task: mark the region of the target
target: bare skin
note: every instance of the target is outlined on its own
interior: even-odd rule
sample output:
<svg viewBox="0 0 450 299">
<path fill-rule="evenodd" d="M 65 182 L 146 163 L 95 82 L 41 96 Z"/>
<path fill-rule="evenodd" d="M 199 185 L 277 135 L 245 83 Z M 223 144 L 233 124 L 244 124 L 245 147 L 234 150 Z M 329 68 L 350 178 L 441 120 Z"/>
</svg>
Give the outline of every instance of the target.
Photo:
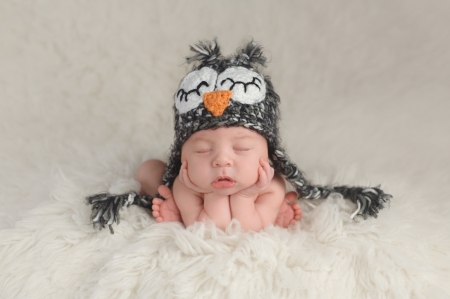
<svg viewBox="0 0 450 299">
<path fill-rule="evenodd" d="M 165 200 L 154 198 L 152 208 L 152 214 L 155 218 L 157 222 L 182 222 L 180 212 L 176 204 L 171 191 L 167 186 L 162 185 L 157 189 L 159 194 L 163 196 Z M 294 203 L 296 196 L 295 192 L 290 192 L 286 194 L 285 200 L 281 204 L 277 217 L 274 224 L 281 227 L 286 228 L 294 224 L 301 219 L 302 212 L 298 203 Z M 143 194 L 144 190 L 140 190 Z M 156 192 L 152 193 L 156 195 Z"/>
<path fill-rule="evenodd" d="M 286 228 L 290 226 L 290 225 L 294 225 L 297 221 L 301 219 L 302 213 L 299 203 L 295 203 L 297 196 L 295 192 L 288 192 L 285 197 L 285 199 L 282 203 L 276 219 L 274 224 Z"/>
<path fill-rule="evenodd" d="M 141 193 L 150 194 L 154 195 L 158 193 L 166 199 L 164 200 L 157 198 L 153 198 L 152 214 L 157 222 L 183 222 L 178 208 L 173 197 L 172 191 L 167 186 L 161 185 L 156 189 L 141 189 Z M 294 224 L 301 219 L 302 213 L 299 203 L 294 203 L 296 196 L 295 192 L 288 192 L 282 202 L 276 218 L 274 224 L 281 227 L 286 228 Z M 157 163 L 162 162 L 158 160 L 149 160 L 150 163 L 141 166 L 144 167 L 151 166 L 152 163 Z M 200 220 L 201 214 L 197 221 L 201 221 L 205 219 Z M 151 172 L 152 168 L 146 170 Z"/>
<path fill-rule="evenodd" d="M 199 187 L 190 180 L 186 162 L 181 166 L 180 174 L 175 181 L 173 189 L 175 196 L 175 202 L 180 209 L 183 221 L 186 226 L 198 221 L 202 221 L 213 220 L 218 228 L 225 229 L 230 222 L 232 218 L 237 219 L 244 230 L 258 231 L 270 224 L 274 224 L 280 208 L 285 196 L 285 187 L 283 179 L 278 175 L 274 177 L 274 171 L 267 161 L 261 160 L 261 165 L 258 172 L 258 180 L 253 184 L 246 188 L 234 190 L 231 187 L 217 190 L 203 189 Z M 178 202 L 177 198 L 182 198 Z"/>
<path fill-rule="evenodd" d="M 260 134 L 254 133 L 248 134 L 247 129 L 240 128 L 233 130 L 221 128 L 214 131 L 212 135 L 207 132 L 199 134 L 184 146 L 182 152 L 183 165 L 180 171 L 180 175 L 174 180 L 173 191 L 165 186 L 158 186 L 164 171 L 165 164 L 157 160 L 151 160 L 144 162 L 138 170 L 137 179 L 141 184 L 143 193 L 155 195 L 157 190 L 166 200 L 155 198 L 153 202 L 153 214 L 157 222 L 174 221 L 182 221 L 186 227 L 197 221 L 213 220 L 219 228 L 225 229 L 233 217 L 239 221 L 244 230 L 250 230 L 257 231 L 271 224 L 287 227 L 293 224 L 301 218 L 300 206 L 294 202 L 297 196 L 293 191 L 286 194 L 284 181 L 279 175 L 275 175 L 267 160 L 267 145 L 264 139 L 258 140 Z M 224 174 L 231 182 L 214 180 L 213 184 L 205 183 L 211 181 L 219 174 L 221 180 Z M 188 159 L 193 166 L 188 169 Z M 233 139 L 238 135 L 237 142 Z M 257 169 L 256 173 L 251 169 Z"/>
</svg>

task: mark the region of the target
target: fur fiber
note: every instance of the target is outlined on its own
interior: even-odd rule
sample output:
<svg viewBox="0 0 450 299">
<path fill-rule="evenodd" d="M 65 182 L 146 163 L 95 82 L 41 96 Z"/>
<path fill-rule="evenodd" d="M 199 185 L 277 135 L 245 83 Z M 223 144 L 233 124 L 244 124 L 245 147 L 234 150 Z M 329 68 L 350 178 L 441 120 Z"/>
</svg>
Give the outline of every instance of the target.
<svg viewBox="0 0 450 299">
<path fill-rule="evenodd" d="M 158 1 L 36 1 L 0 1 L 0 298 L 424 298 L 450 298 L 450 120 L 450 49 L 448 37 L 450 7 L 447 1 L 386 0 L 374 1 Z M 389 207 L 380 211 L 378 218 L 349 220 L 356 206 L 336 195 L 326 200 L 300 202 L 304 213 L 301 221 L 289 229 L 270 227 L 259 233 L 240 233 L 239 224 L 233 222 L 225 233 L 206 223 L 185 229 L 178 223 L 157 224 L 143 209 L 134 206 L 124 209 L 113 236 L 107 230 L 95 231 L 90 222 L 90 207 L 84 204 L 85 196 L 103 191 L 122 193 L 140 188 L 134 177 L 140 163 L 150 158 L 167 159 L 173 139 L 172 100 L 180 79 L 191 69 L 184 61 L 188 45 L 217 37 L 224 55 L 232 53 L 252 38 L 263 45 L 270 66 L 267 71 L 281 99 L 281 132 L 284 148 L 312 182 L 323 185 L 342 183 L 375 187 L 374 182 L 394 196 Z"/>
</svg>

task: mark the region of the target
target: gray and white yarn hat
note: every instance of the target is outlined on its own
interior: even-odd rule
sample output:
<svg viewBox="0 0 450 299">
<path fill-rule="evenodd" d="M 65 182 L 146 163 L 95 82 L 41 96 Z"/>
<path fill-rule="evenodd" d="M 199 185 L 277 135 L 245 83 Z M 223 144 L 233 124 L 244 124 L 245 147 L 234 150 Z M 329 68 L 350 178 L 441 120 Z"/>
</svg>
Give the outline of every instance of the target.
<svg viewBox="0 0 450 299">
<path fill-rule="evenodd" d="M 189 48 L 195 53 L 187 59 L 187 63 L 195 63 L 193 70 L 183 78 L 174 97 L 174 122 L 175 136 L 167 166 L 161 183 L 171 187 L 181 167 L 181 150 L 184 143 L 194 132 L 222 127 L 244 127 L 255 131 L 267 139 L 269 157 L 276 172 L 281 173 L 294 188 L 300 198 L 312 199 L 325 198 L 333 192 L 339 193 L 356 204 L 357 208 L 352 217 L 359 215 L 365 219 L 369 216 L 377 217 L 378 212 L 392 196 L 375 187 L 321 186 L 312 185 L 305 177 L 301 170 L 291 161 L 282 147 L 278 127 L 280 98 L 275 92 L 269 76 L 263 75 L 258 68 L 265 66 L 266 59 L 263 55 L 261 46 L 252 41 L 229 57 L 222 56 L 216 40 L 201 42 Z M 108 224 L 112 232 L 111 223 L 119 221 L 118 209 L 133 203 L 150 209 L 152 197 L 131 192 L 126 194 L 114 195 L 103 193 L 86 198 L 93 206 L 92 220 L 94 225 L 101 228 Z"/>
</svg>

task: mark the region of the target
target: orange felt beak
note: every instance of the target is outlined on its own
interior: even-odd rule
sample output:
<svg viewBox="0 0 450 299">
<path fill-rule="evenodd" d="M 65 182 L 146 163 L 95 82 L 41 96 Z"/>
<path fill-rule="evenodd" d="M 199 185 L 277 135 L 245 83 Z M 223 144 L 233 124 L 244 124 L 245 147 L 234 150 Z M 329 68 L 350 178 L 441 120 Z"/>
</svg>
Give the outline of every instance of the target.
<svg viewBox="0 0 450 299">
<path fill-rule="evenodd" d="M 232 92 L 228 90 L 224 90 L 220 91 L 216 91 L 205 93 L 203 96 L 204 105 L 208 111 L 209 111 L 215 116 L 221 116 L 226 108 L 227 108 L 229 101 L 230 100 L 232 96 Z"/>
</svg>

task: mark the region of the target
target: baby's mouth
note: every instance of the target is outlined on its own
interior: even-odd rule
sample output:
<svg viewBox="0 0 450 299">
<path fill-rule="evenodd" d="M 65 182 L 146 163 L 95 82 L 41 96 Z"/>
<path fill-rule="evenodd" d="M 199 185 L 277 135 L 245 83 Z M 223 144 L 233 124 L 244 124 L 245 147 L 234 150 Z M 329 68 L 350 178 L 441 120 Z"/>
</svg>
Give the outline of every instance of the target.
<svg viewBox="0 0 450 299">
<path fill-rule="evenodd" d="M 234 180 L 229 177 L 225 176 L 219 176 L 213 181 L 211 185 L 215 188 L 221 189 L 222 188 L 228 188 L 233 187 L 236 183 Z"/>
</svg>

